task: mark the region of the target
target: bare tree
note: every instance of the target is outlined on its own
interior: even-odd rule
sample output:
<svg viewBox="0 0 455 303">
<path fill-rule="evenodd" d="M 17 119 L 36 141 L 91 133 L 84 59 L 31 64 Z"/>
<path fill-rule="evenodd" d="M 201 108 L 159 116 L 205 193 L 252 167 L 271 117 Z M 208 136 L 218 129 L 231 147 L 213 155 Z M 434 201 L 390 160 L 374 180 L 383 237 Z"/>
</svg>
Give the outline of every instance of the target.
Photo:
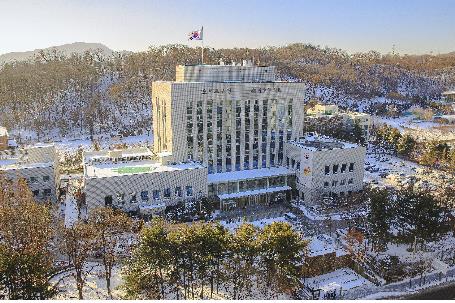
<svg viewBox="0 0 455 303">
<path fill-rule="evenodd" d="M 83 288 L 86 283 L 87 275 L 89 271 L 87 269 L 88 259 L 94 252 L 96 240 L 96 233 L 93 225 L 82 222 L 77 222 L 72 227 L 68 228 L 63 227 L 63 235 L 62 252 L 68 256 L 69 265 L 75 270 L 73 275 L 76 281 L 76 285 L 78 292 L 78 298 L 83 300 Z"/>
<path fill-rule="evenodd" d="M 90 224 L 95 228 L 96 234 L 96 242 L 95 246 L 97 250 L 101 255 L 104 267 L 104 276 L 109 297 L 112 298 L 111 285 L 112 267 L 118 262 L 119 258 L 126 255 L 127 252 L 128 238 L 132 236 L 127 234 L 132 230 L 132 221 L 125 213 L 110 208 L 102 207 L 94 210 L 89 217 Z"/>
</svg>

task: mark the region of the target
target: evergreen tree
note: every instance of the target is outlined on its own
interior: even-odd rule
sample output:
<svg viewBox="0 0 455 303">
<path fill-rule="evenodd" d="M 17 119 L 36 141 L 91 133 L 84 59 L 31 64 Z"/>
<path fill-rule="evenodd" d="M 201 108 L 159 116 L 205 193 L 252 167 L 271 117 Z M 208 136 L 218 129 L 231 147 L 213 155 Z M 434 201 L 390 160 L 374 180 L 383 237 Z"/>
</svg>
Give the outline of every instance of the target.
<svg viewBox="0 0 455 303">
<path fill-rule="evenodd" d="M 233 235 L 229 239 L 227 260 L 226 264 L 228 281 L 229 281 L 232 287 L 232 297 L 234 300 L 241 299 L 252 298 L 253 277 L 257 275 L 257 266 L 255 260 L 258 254 L 258 243 L 257 239 L 259 230 L 251 224 L 244 223 L 238 227 Z"/>
<path fill-rule="evenodd" d="M 373 189 L 368 192 L 370 206 L 370 210 L 368 216 L 368 225 L 371 238 L 373 242 L 373 250 L 379 249 L 380 250 L 384 249 L 390 237 L 389 231 L 390 227 L 390 212 L 389 208 L 390 202 L 388 191 L 385 189 Z"/>
<path fill-rule="evenodd" d="M 294 231 L 289 223 L 279 222 L 275 222 L 264 227 L 258 237 L 260 261 L 260 266 L 263 270 L 263 275 L 267 294 L 269 289 L 273 290 L 275 294 L 280 292 L 292 294 L 301 286 L 300 283 L 301 274 L 300 267 L 304 258 L 307 242 L 303 241 L 298 233 Z"/>
<path fill-rule="evenodd" d="M 410 157 L 412 153 L 413 153 L 417 143 L 415 139 L 410 135 L 408 134 L 404 134 L 400 139 L 397 146 L 397 151 L 399 155 L 407 157 Z"/>
</svg>

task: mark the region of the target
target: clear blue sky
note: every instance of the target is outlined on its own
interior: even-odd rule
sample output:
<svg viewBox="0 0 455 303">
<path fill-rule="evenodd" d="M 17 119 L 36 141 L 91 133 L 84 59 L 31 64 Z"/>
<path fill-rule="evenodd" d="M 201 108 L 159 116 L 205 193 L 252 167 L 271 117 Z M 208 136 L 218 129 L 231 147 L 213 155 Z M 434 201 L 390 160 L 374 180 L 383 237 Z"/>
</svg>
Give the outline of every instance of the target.
<svg viewBox="0 0 455 303">
<path fill-rule="evenodd" d="M 186 36 L 188 32 L 204 25 L 205 44 L 214 47 L 253 47 L 273 45 L 277 46 L 295 42 L 302 42 L 345 49 L 350 52 L 374 50 L 384 53 L 391 52 L 393 43 L 399 53 L 441 53 L 455 51 L 455 0 L 239 0 L 92 0 L 39 0 L 0 0 L 0 53 L 30 50 L 79 41 L 102 43 L 115 50 L 145 50 L 150 45 L 177 43 L 196 45 L 188 42 Z"/>
</svg>

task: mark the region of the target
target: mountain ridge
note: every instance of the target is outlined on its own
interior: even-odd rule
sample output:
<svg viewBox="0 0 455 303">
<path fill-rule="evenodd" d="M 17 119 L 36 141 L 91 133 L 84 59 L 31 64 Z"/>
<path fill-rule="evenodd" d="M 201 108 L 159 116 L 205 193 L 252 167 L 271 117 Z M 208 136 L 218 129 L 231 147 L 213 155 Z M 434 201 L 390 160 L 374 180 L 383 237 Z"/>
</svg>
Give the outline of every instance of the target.
<svg viewBox="0 0 455 303">
<path fill-rule="evenodd" d="M 51 51 L 56 50 L 66 55 L 74 53 L 80 54 L 90 50 L 101 50 L 101 53 L 105 56 L 110 56 L 115 52 L 105 45 L 101 43 L 77 42 L 72 42 L 74 43 L 69 43 L 55 46 L 51 46 L 46 48 L 36 49 L 30 51 L 18 52 L 11 52 L 0 55 L 0 64 L 15 61 L 24 61 L 32 58 L 36 55 L 41 51 Z"/>
</svg>

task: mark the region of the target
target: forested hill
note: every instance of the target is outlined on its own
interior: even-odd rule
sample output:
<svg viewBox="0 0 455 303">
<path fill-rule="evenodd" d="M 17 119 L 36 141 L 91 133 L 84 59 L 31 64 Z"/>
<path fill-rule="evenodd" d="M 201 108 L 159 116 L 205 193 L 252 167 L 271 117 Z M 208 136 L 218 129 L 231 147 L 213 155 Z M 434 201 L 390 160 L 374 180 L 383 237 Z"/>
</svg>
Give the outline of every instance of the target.
<svg viewBox="0 0 455 303">
<path fill-rule="evenodd" d="M 56 52 L 41 52 L 29 61 L 5 63 L 0 70 L 0 124 L 12 129 L 23 129 L 37 133 L 41 139 L 113 132 L 131 134 L 151 128 L 150 83 L 156 80 L 173 80 L 175 76 L 175 65 L 200 63 L 200 49 L 179 45 L 167 45 L 158 47 L 151 47 L 147 52 L 129 53 L 115 53 L 110 57 L 103 56 L 101 50 L 69 55 Z M 294 44 L 286 46 L 255 49 L 205 49 L 205 60 L 207 64 L 217 64 L 221 58 L 226 62 L 239 62 L 243 59 L 252 59 L 260 65 L 277 65 L 281 80 L 302 81 L 309 85 L 307 98 L 318 96 L 324 101 L 337 103 L 343 106 L 371 112 L 375 110 L 375 103 L 393 102 L 408 106 L 413 103 L 439 98 L 442 91 L 455 86 L 455 53 L 436 55 L 384 55 L 374 52 L 352 54 L 336 49 L 318 47 L 306 44 Z"/>
</svg>

